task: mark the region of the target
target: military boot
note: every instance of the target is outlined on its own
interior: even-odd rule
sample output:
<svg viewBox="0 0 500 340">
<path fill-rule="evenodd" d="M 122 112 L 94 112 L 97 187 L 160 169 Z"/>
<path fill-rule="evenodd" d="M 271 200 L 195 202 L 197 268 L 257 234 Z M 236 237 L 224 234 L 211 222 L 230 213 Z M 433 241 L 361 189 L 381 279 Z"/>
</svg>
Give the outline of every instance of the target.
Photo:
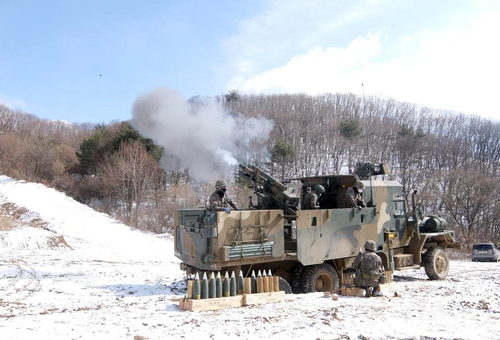
<svg viewBox="0 0 500 340">
<path fill-rule="evenodd" d="M 380 287 L 378 286 L 373 288 L 372 296 L 375 297 L 381 297 L 385 296 L 380 292 Z"/>
<path fill-rule="evenodd" d="M 365 291 L 365 297 L 367 297 L 368 298 L 372 296 L 371 289 L 370 287 L 362 287 Z"/>
</svg>

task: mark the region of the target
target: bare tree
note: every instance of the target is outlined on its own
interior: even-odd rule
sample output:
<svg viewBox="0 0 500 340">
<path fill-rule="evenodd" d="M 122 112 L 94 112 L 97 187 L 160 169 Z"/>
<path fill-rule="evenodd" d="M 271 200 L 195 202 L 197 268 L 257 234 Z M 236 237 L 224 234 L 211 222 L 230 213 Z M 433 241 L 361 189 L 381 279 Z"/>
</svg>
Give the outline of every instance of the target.
<svg viewBox="0 0 500 340">
<path fill-rule="evenodd" d="M 500 200 L 500 184 L 498 178 L 489 174 L 480 173 L 469 171 L 457 171 L 447 174 L 442 174 L 441 179 L 437 182 L 441 189 L 444 193 L 442 198 L 445 209 L 451 221 L 460 233 L 460 237 L 465 243 L 468 249 L 475 240 L 478 234 L 483 233 L 491 226 L 487 223 L 496 217 L 496 213 Z"/>
<path fill-rule="evenodd" d="M 142 143 L 136 141 L 130 144 L 123 143 L 116 157 L 105 167 L 104 171 L 107 185 L 116 196 L 119 199 L 123 202 L 123 219 L 137 228 L 141 207 L 147 194 L 155 185 L 162 172 L 157 163 L 146 151 Z"/>
</svg>

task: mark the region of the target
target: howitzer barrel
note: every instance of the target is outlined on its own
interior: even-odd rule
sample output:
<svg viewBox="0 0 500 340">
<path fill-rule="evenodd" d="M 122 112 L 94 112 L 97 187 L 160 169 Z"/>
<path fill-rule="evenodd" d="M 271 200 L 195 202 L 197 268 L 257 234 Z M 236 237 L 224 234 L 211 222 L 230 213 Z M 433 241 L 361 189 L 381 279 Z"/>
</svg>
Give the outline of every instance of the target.
<svg viewBox="0 0 500 340">
<path fill-rule="evenodd" d="M 255 172 L 257 174 L 266 180 L 267 183 L 274 188 L 281 192 L 282 191 L 286 191 L 288 188 L 280 182 L 271 176 L 264 172 L 259 168 L 252 165 L 251 167 Z"/>
<path fill-rule="evenodd" d="M 276 208 L 283 209 L 287 215 L 293 215 L 297 209 L 299 201 L 299 196 L 296 194 L 288 192 L 288 187 L 283 184 L 257 167 L 252 165 L 247 166 L 240 164 L 239 177 L 247 182 L 248 185 L 253 188 L 258 197 L 258 209 L 274 209 Z"/>
<path fill-rule="evenodd" d="M 240 169 L 240 177 L 244 178 L 247 182 L 252 183 L 263 185 L 267 185 L 271 188 L 276 188 L 276 194 L 282 191 L 286 191 L 288 188 L 280 182 L 271 176 L 264 172 L 259 168 L 255 166 L 251 165 L 248 167 L 241 164 L 239 165 Z"/>
</svg>

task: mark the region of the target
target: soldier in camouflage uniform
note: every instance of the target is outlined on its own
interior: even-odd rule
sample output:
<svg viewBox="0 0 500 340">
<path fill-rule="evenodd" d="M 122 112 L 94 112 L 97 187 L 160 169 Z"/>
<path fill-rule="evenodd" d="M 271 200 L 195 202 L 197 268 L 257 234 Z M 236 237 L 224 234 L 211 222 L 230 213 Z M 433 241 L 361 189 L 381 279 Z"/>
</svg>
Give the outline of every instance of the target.
<svg viewBox="0 0 500 340">
<path fill-rule="evenodd" d="M 352 266 L 356 271 L 354 282 L 355 285 L 364 289 L 366 293 L 366 297 L 374 296 L 376 297 L 383 296 L 380 292 L 379 283 L 385 283 L 385 277 L 381 258 L 375 253 L 376 247 L 376 243 L 372 240 L 367 240 L 364 246 L 366 252 L 360 252 L 355 259 Z M 370 294 L 370 288 L 374 289 Z"/>
<path fill-rule="evenodd" d="M 227 188 L 227 184 L 222 180 L 218 180 L 215 185 L 216 191 L 210 196 L 209 201 L 208 209 L 214 211 L 224 211 L 230 214 L 230 209 L 227 207 L 230 206 L 236 210 L 240 210 L 234 202 L 227 196 L 226 192 Z"/>
<path fill-rule="evenodd" d="M 305 210 L 314 209 L 320 209 L 319 198 L 325 191 L 324 187 L 321 185 L 315 185 L 312 192 L 308 193 L 305 197 L 304 202 L 304 208 Z"/>
<path fill-rule="evenodd" d="M 364 187 L 364 185 L 361 181 L 357 181 L 352 187 L 348 188 L 344 196 L 344 208 L 366 207 L 366 205 L 361 195 L 363 191 Z"/>
</svg>

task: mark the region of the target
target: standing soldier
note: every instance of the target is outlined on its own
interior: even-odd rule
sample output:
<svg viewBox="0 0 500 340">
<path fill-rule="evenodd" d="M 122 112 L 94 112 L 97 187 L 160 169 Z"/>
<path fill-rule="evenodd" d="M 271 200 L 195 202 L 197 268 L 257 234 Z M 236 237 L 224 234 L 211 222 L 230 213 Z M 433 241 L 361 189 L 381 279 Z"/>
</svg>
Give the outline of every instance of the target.
<svg viewBox="0 0 500 340">
<path fill-rule="evenodd" d="M 360 252 L 355 259 L 352 266 L 357 271 L 353 282 L 356 286 L 364 289 L 366 293 L 365 296 L 368 297 L 372 296 L 377 297 L 384 296 L 380 292 L 379 284 L 385 283 L 386 279 L 382 265 L 382 259 L 375 253 L 376 247 L 376 243 L 372 239 L 365 242 L 364 248 L 366 252 Z M 370 288 L 374 289 L 370 294 Z"/>
<path fill-rule="evenodd" d="M 314 209 L 320 209 L 319 199 L 321 196 L 325 191 L 324 187 L 321 185 L 315 185 L 313 188 L 312 192 L 308 193 L 305 197 L 304 202 L 304 208 L 305 210 Z"/>
<path fill-rule="evenodd" d="M 348 188 L 344 196 L 344 207 L 347 208 L 362 207 L 366 207 L 366 205 L 363 199 L 361 194 L 362 194 L 364 188 L 364 184 L 361 181 L 357 181 L 352 187 Z"/>
<path fill-rule="evenodd" d="M 227 186 L 226 182 L 222 180 L 218 180 L 215 185 L 216 191 L 210 196 L 208 209 L 214 211 L 224 211 L 230 213 L 229 205 L 236 210 L 241 210 L 237 206 L 226 194 Z"/>
</svg>

